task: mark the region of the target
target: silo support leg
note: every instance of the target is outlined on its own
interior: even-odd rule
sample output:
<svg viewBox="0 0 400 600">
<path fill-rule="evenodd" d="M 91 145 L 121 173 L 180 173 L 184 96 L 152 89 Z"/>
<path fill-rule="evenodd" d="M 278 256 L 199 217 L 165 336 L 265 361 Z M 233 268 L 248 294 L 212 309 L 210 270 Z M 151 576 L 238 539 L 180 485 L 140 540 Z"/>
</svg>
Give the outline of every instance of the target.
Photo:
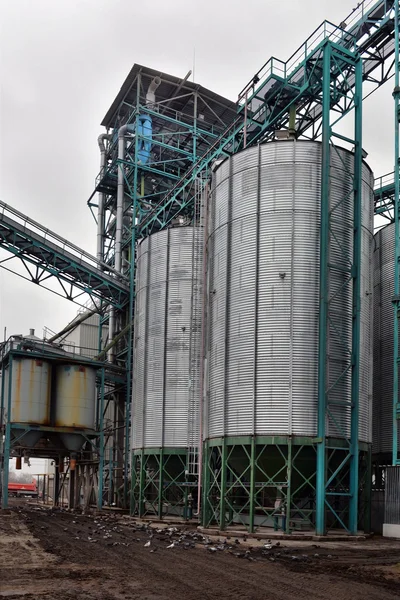
<svg viewBox="0 0 400 600">
<path fill-rule="evenodd" d="M 74 470 L 70 470 L 69 473 L 69 499 L 68 504 L 70 509 L 75 508 L 75 475 L 76 471 Z"/>
<path fill-rule="evenodd" d="M 130 502 L 130 514 L 131 516 L 135 514 L 136 498 L 135 500 L 136 484 L 136 457 L 132 451 L 131 458 L 131 479 Z"/>
<path fill-rule="evenodd" d="M 254 533 L 254 522 L 255 500 L 255 474 L 256 452 L 256 443 L 255 438 L 253 435 L 251 442 L 250 470 L 250 491 L 249 524 L 249 533 Z"/>
<path fill-rule="evenodd" d="M 8 508 L 8 491 L 9 471 L 10 449 L 10 441 L 11 435 L 10 431 L 11 427 L 9 422 L 6 426 L 6 431 L 4 447 L 3 477 L 2 478 L 2 508 L 4 509 Z M 10 379 L 11 382 L 11 376 Z"/>
<path fill-rule="evenodd" d="M 203 496 L 202 505 L 202 510 L 201 521 L 204 527 L 209 524 L 209 516 L 210 512 L 209 507 L 210 480 L 210 468 L 209 464 L 210 458 L 210 450 L 208 442 L 206 442 L 203 455 L 204 467 L 203 465 L 202 498 Z"/>
<path fill-rule="evenodd" d="M 227 480 L 227 455 L 226 440 L 223 438 L 222 447 L 221 475 L 220 501 L 220 529 L 224 530 L 226 526 L 226 502 Z"/>
<path fill-rule="evenodd" d="M 164 473 L 164 457 L 162 448 L 160 452 L 159 463 L 159 476 L 158 499 L 158 518 L 162 520 L 163 512 L 163 495 Z"/>
<path fill-rule="evenodd" d="M 286 507 L 285 511 L 286 515 L 285 524 L 285 529 L 286 535 L 290 533 L 291 504 L 291 486 L 292 464 L 292 441 L 290 438 L 288 441 L 287 472 L 287 482 L 286 503 Z"/>
<path fill-rule="evenodd" d="M 139 490 L 139 494 L 138 513 L 139 517 L 142 517 L 144 512 L 144 486 L 145 482 L 144 469 L 144 462 L 145 458 L 144 456 L 144 452 L 142 449 L 140 460 L 140 475 Z"/>
</svg>

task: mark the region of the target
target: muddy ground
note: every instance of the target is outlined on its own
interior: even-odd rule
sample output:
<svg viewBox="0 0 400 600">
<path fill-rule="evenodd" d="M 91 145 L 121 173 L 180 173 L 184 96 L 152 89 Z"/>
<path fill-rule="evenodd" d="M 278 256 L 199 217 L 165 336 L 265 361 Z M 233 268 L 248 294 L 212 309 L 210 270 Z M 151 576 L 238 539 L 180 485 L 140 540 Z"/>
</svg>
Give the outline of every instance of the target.
<svg viewBox="0 0 400 600">
<path fill-rule="evenodd" d="M 83 515 L 19 504 L 9 511 L 0 511 L 0 598 L 32 600 L 46 599 L 63 600 L 192 600 L 223 599 L 258 600 L 385 600 L 400 598 L 400 543 L 379 538 L 356 542 L 324 543 L 274 541 L 265 548 L 265 542 L 222 537 L 210 538 L 202 535 L 194 528 L 190 529 L 143 524 L 126 517 Z"/>
</svg>

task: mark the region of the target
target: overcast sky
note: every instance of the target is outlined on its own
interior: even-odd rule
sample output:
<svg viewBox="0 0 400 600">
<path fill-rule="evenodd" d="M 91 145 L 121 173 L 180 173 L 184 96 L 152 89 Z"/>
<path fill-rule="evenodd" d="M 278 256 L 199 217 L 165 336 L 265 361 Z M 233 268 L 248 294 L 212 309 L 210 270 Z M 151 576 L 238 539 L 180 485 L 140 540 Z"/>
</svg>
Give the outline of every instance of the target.
<svg viewBox="0 0 400 600">
<path fill-rule="evenodd" d="M 234 100 L 241 89 L 271 55 L 286 60 L 324 19 L 339 24 L 357 4 L 356 0 L 205 0 L 154 0 L 147 2 L 132 0 L 0 0 L 0 70 L 1 84 L 0 107 L 0 199 L 89 251 L 95 253 L 96 227 L 86 203 L 94 187 L 94 180 L 99 170 L 98 134 L 102 131 L 99 124 L 135 61 L 182 78 L 192 68 L 195 49 L 195 81 Z M 76 314 L 75 305 L 0 269 L 0 339 L 5 325 L 8 333 L 25 333 L 33 326 L 41 335 L 44 325 L 58 331 Z M 368 161 L 376 175 L 393 170 L 393 116 L 392 83 L 388 83 L 364 104 L 364 148 L 369 152 Z"/>
</svg>

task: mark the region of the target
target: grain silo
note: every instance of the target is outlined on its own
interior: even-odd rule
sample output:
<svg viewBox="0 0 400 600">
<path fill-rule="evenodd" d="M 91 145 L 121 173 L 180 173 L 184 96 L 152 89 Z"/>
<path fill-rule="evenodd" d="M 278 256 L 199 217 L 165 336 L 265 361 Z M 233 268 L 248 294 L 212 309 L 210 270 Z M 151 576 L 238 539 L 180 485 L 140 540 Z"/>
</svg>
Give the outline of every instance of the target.
<svg viewBox="0 0 400 600">
<path fill-rule="evenodd" d="M 395 224 L 389 224 L 378 231 L 374 236 L 373 273 L 374 281 L 374 367 L 373 390 L 373 461 L 381 466 L 392 464 L 393 420 L 393 389 L 394 331 L 393 327 L 394 311 L 392 301 L 394 293 Z"/>
<path fill-rule="evenodd" d="M 191 505 L 191 495 L 196 479 L 196 448 L 198 444 L 198 427 L 199 393 L 202 254 L 201 227 L 176 227 L 156 233 L 143 240 L 138 246 L 135 312 L 135 326 L 132 411 L 133 487 L 134 511 L 140 514 L 155 513 L 161 516 L 165 513 L 183 514 Z"/>
<path fill-rule="evenodd" d="M 245 150 L 224 161 L 215 171 L 210 211 L 208 249 L 207 415 L 205 431 L 204 523 L 218 521 L 221 527 L 233 524 L 274 526 L 287 530 L 312 527 L 315 521 L 317 420 L 318 416 L 318 377 L 321 181 L 322 145 L 315 142 L 287 140 L 272 142 Z M 340 450 L 348 448 L 351 416 L 351 369 L 347 367 L 352 340 L 352 312 L 351 259 L 353 255 L 353 178 L 354 153 L 335 147 L 330 154 L 330 192 L 328 350 L 327 374 L 329 390 L 329 416 L 326 420 L 327 461 L 332 480 L 343 459 Z M 371 442 L 371 327 L 372 291 L 371 272 L 373 175 L 367 165 L 362 164 L 361 309 L 358 443 L 361 463 L 367 461 Z M 342 510 L 340 495 L 346 496 L 348 480 L 335 485 L 336 512 Z"/>
</svg>

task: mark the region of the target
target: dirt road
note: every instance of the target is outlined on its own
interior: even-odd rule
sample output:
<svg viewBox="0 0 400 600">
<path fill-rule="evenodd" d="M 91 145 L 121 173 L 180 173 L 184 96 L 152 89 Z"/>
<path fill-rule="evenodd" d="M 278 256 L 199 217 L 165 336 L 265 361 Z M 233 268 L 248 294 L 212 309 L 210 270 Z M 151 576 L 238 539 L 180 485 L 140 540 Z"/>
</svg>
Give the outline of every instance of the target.
<svg viewBox="0 0 400 600">
<path fill-rule="evenodd" d="M 109 516 L 87 516 L 33 507 L 17 507 L 7 513 L 0 511 L 0 597 L 29 600 L 49 599 L 60 600 L 197 600 L 237 598 L 243 600 L 392 600 L 400 598 L 400 544 L 383 540 L 372 540 L 356 543 L 302 544 L 272 542 L 272 548 L 263 548 L 265 541 L 256 546 L 248 541 L 222 538 L 216 539 L 205 538 L 195 529 L 187 530 L 136 523 L 129 518 Z"/>
</svg>

